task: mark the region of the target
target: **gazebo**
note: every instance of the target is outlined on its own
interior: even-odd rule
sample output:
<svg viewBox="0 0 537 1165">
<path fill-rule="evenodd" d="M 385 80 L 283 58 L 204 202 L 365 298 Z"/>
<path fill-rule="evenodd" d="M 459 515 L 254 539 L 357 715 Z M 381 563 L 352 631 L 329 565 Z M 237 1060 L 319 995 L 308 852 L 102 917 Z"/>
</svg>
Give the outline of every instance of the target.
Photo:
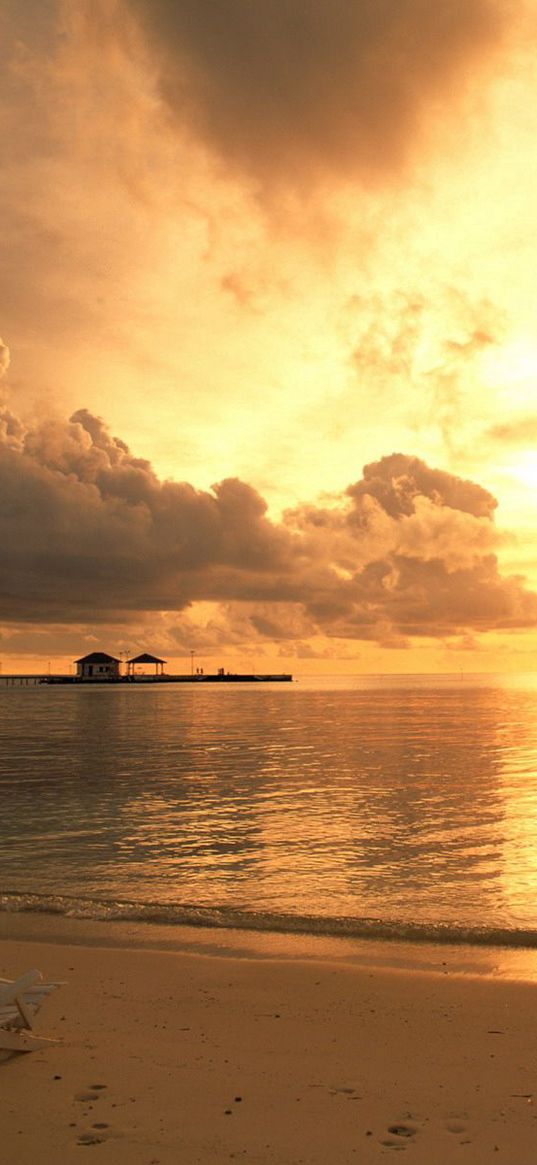
<svg viewBox="0 0 537 1165">
<path fill-rule="evenodd" d="M 155 665 L 155 676 L 164 675 L 164 664 L 168 662 L 151 654 L 144 652 L 135 657 L 127 660 L 127 676 L 135 676 L 136 665 Z"/>
</svg>

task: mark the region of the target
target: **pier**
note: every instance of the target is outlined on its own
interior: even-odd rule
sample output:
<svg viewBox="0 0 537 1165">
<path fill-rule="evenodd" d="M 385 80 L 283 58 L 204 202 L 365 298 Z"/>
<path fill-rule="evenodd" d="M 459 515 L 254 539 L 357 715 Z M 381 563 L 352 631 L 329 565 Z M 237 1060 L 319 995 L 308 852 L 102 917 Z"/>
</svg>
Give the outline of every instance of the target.
<svg viewBox="0 0 537 1165">
<path fill-rule="evenodd" d="M 71 675 L 28 674 L 0 675 L 0 687 L 31 687 L 40 685 L 103 686 L 124 686 L 146 684 L 163 684 L 177 683 L 190 684 L 269 683 L 294 682 L 292 674 L 254 674 L 226 673 L 228 674 L 141 675 L 132 675 L 113 677 L 97 677 L 88 678 Z"/>
<path fill-rule="evenodd" d="M 293 678 L 292 674 L 243 674 L 239 673 L 211 674 L 188 674 L 176 675 L 163 673 L 155 675 L 132 674 L 124 676 L 82 678 L 78 676 L 45 676 L 39 682 L 51 684 L 93 685 L 97 684 L 114 686 L 123 685 L 186 683 L 195 685 L 206 684 L 239 683 L 292 682 Z"/>
<path fill-rule="evenodd" d="M 191 665 L 189 674 L 168 674 L 163 670 L 167 661 L 155 655 L 144 652 L 124 661 L 105 652 L 95 651 L 74 661 L 75 671 L 68 674 L 53 674 L 50 670 L 50 663 L 46 674 L 22 674 L 0 675 L 0 686 L 73 685 L 113 685 L 179 683 L 198 684 L 292 682 L 293 676 L 287 673 L 233 673 L 220 666 L 216 673 L 205 673 L 203 668 L 197 668 L 194 675 L 193 657 L 195 652 L 191 652 Z"/>
</svg>

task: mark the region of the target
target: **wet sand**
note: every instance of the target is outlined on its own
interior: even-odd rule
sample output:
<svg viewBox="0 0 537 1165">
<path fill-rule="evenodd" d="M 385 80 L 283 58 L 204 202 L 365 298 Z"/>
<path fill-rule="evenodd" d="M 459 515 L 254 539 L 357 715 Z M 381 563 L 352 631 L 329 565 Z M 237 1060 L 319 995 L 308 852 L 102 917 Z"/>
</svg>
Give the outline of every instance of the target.
<svg viewBox="0 0 537 1165">
<path fill-rule="evenodd" d="M 281 1165 L 342 1165 L 379 1160 L 398 1153 L 418 1165 L 501 1162 L 505 1165 L 533 1165 L 537 1159 L 537 985 L 462 975 L 453 971 L 445 955 L 433 972 L 315 958 L 268 957 L 270 938 L 265 937 L 262 953 L 244 956 L 244 936 L 226 938 L 226 954 L 220 951 L 221 935 L 206 935 L 202 954 L 175 930 L 172 947 L 146 926 L 143 939 L 123 928 L 55 918 L 3 914 L 0 918 L 0 976 L 13 978 L 34 965 L 49 979 L 68 981 L 42 1006 L 35 1032 L 60 1038 L 62 1044 L 0 1061 L 3 1159 L 11 1165 L 62 1165 L 93 1153 L 93 1159 L 118 1165 L 211 1165 L 230 1160 Z"/>
</svg>

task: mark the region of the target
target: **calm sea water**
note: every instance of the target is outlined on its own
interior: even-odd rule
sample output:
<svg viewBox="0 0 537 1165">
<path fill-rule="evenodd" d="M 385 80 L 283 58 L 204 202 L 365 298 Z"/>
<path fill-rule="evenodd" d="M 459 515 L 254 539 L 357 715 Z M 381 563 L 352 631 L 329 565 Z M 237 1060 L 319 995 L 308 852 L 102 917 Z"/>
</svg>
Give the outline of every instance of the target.
<svg viewBox="0 0 537 1165">
<path fill-rule="evenodd" d="M 454 679 L 431 677 L 305 680 L 289 685 L 74 687 L 0 688 L 1 889 L 3 909 L 51 909 L 100 917 L 149 917 L 182 921 L 337 932 L 466 935 L 537 945 L 537 677 L 509 680 L 498 677 Z"/>
</svg>

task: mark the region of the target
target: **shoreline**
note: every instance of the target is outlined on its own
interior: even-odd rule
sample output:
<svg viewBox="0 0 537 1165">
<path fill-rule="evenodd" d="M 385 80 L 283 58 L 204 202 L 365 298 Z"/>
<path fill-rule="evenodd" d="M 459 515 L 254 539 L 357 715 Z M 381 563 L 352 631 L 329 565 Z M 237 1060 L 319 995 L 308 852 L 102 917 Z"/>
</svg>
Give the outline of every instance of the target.
<svg viewBox="0 0 537 1165">
<path fill-rule="evenodd" d="M 66 980 L 40 1010 L 35 1032 L 62 1039 L 62 1044 L 0 1062 L 4 1106 L 3 1141 L 6 1160 L 25 1165 L 42 1158 L 50 1165 L 79 1160 L 81 1146 L 94 1146 L 100 1161 L 118 1165 L 174 1165 L 179 1161 L 209 1165 L 234 1158 L 269 1165 L 319 1165 L 377 1161 L 394 1151 L 407 1151 L 415 1165 L 449 1165 L 460 1158 L 470 1165 L 485 1165 L 495 1159 L 507 1165 L 534 1165 L 537 1136 L 537 985 L 454 970 L 455 963 L 437 969 L 352 963 L 349 943 L 345 960 L 331 944 L 308 949 L 301 936 L 254 936 L 253 948 L 244 932 L 169 933 L 169 928 L 4 913 L 0 918 L 0 976 L 13 978 L 36 965 L 48 980 Z"/>
<path fill-rule="evenodd" d="M 449 941 L 392 934 L 388 937 L 373 932 L 360 934 L 328 931 L 272 929 L 182 921 L 164 920 L 134 915 L 99 917 L 79 913 L 82 900 L 78 900 L 77 912 L 70 914 L 46 909 L 0 909 L 0 939 L 21 937 L 21 941 L 44 942 L 111 948 L 148 949 L 210 955 L 222 958 L 272 959 L 331 962 L 381 969 L 398 969 L 435 974 L 452 974 L 537 983 L 537 948 L 491 942 Z"/>
</svg>

